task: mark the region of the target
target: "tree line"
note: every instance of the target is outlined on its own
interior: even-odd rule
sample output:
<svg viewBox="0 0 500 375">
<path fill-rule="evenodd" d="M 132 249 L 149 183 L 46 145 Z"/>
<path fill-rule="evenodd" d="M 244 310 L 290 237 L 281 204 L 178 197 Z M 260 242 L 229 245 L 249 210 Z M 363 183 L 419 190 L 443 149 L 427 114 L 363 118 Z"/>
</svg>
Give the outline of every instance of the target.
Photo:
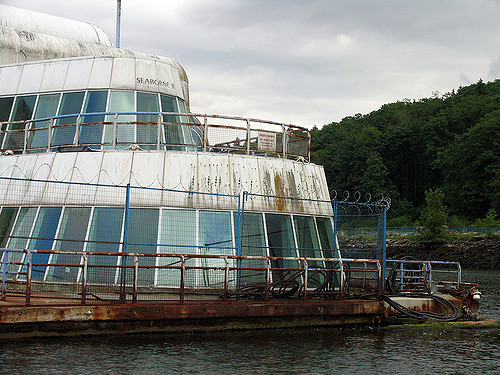
<svg viewBox="0 0 500 375">
<path fill-rule="evenodd" d="M 374 198 L 381 195 L 390 197 L 392 201 L 389 217 L 389 226 L 413 225 L 420 219 L 425 207 L 426 191 L 440 191 L 450 225 L 471 223 L 494 212 L 500 213 L 500 79 L 486 83 L 480 80 L 476 83 L 442 95 L 435 93 L 432 97 L 418 100 L 404 100 L 384 105 L 379 109 L 365 115 L 357 114 L 312 130 L 311 158 L 314 163 L 323 165 L 330 189 L 341 193 L 345 191 L 369 194 Z"/>
</svg>

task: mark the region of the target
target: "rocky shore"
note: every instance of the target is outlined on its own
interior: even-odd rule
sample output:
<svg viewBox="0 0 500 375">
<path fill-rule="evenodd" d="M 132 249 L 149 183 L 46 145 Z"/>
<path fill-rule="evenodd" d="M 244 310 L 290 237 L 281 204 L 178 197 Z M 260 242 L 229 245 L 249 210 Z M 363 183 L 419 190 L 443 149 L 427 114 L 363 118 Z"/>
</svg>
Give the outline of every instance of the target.
<svg viewBox="0 0 500 375">
<path fill-rule="evenodd" d="M 420 260 L 432 260 L 455 261 L 460 262 L 462 267 L 466 269 L 483 269 L 500 270 L 500 239 L 481 236 L 477 236 L 470 238 L 457 238 L 449 242 L 443 243 L 421 243 L 410 239 L 396 240 L 389 239 L 387 242 L 387 257 L 393 259 L 400 259 L 406 256 L 411 256 Z"/>
<path fill-rule="evenodd" d="M 387 239 L 387 259 L 400 259 L 404 257 L 412 257 L 419 260 L 431 260 L 454 261 L 459 261 L 464 269 L 500 270 L 500 237 L 489 238 L 484 236 L 479 235 L 474 237 L 466 238 L 458 237 L 448 242 L 442 243 L 423 243 L 410 239 Z M 346 238 L 339 239 L 341 247 L 345 249 L 354 248 L 374 248 L 373 242 L 358 239 Z"/>
</svg>

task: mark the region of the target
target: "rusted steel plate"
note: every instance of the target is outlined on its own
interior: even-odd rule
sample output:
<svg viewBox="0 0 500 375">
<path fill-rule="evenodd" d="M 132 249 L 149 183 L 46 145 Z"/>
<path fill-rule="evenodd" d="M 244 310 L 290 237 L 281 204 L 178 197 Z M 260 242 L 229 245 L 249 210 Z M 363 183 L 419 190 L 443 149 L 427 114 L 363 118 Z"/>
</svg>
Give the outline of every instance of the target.
<svg viewBox="0 0 500 375">
<path fill-rule="evenodd" d="M 229 302 L 170 304 L 142 304 L 67 306 L 28 306 L 0 307 L 0 324 L 72 321 L 92 321 L 115 320 L 123 321 L 132 320 L 161 320 L 235 318 L 290 317 L 321 317 L 345 315 L 381 315 L 383 311 L 382 303 L 375 301 L 347 300 L 349 301 L 287 302 Z"/>
</svg>

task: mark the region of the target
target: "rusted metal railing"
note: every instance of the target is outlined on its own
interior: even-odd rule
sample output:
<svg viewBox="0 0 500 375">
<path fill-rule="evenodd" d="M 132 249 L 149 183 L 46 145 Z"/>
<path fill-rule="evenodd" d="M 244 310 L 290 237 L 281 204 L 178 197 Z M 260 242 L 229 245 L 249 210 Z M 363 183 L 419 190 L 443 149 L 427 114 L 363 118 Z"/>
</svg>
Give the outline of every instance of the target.
<svg viewBox="0 0 500 375">
<path fill-rule="evenodd" d="M 18 121 L 4 122 L 0 123 L 0 152 L 13 153 L 26 153 L 84 149 L 86 147 L 93 149 L 173 150 L 235 153 L 265 155 L 299 160 L 310 161 L 311 134 L 308 129 L 294 125 L 243 117 L 196 113 L 162 112 L 101 112 L 97 113 L 81 113 Z M 104 119 L 97 122 L 85 122 L 85 119 L 97 117 Z M 134 121 L 142 116 L 152 121 Z"/>
<path fill-rule="evenodd" d="M 6 300 L 9 295 L 24 296 L 27 305 L 35 298 L 76 300 L 85 305 L 90 299 L 94 304 L 103 301 L 118 303 L 172 300 L 184 303 L 188 300 L 218 300 L 227 301 L 248 298 L 255 298 L 267 301 L 279 298 L 292 298 L 306 300 L 314 298 L 339 299 L 350 297 L 349 279 L 355 273 L 365 280 L 362 287 L 364 293 L 371 293 L 377 300 L 381 294 L 382 276 L 380 263 L 376 260 L 324 258 L 246 256 L 220 255 L 120 253 L 38 250 L 0 249 L 3 255 L 0 265 L 2 276 L 2 299 Z M 79 256 L 79 261 L 74 263 L 38 262 L 33 257 L 47 256 L 51 259 L 68 255 Z M 140 280 L 153 269 L 156 283 L 150 284 Z M 108 283 L 101 281 L 109 269 L 118 270 Z M 159 271 L 170 272 L 168 282 L 159 282 Z M 93 264 L 88 260 L 97 256 L 106 259 L 102 264 Z M 72 281 L 56 275 L 70 274 L 74 270 L 77 277 Z M 134 262 L 116 261 L 121 258 L 132 258 Z M 263 266 L 255 266 L 254 262 L 261 262 Z M 38 272 L 39 277 L 33 277 L 33 271 Z M 242 273 L 248 274 L 245 281 Z M 202 284 L 202 279 L 211 283 Z M 52 278 L 50 274 L 48 268 L 52 268 Z M 42 268 L 44 276 L 39 275 Z M 276 266 L 280 261 L 282 266 Z"/>
<path fill-rule="evenodd" d="M 414 260 L 402 259 L 404 260 L 387 260 L 387 264 L 388 268 L 392 268 L 388 275 L 388 287 L 395 292 L 424 292 L 429 293 L 435 291 L 438 284 L 445 286 L 451 286 L 460 289 L 462 285 L 462 270 L 459 262 L 442 261 Z"/>
</svg>

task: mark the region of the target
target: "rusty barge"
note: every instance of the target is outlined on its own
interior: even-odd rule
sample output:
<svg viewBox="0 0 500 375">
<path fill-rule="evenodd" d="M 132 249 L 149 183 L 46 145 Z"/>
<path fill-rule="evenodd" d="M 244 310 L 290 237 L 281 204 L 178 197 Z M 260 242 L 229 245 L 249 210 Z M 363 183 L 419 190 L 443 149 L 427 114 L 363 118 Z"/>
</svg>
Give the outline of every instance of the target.
<svg viewBox="0 0 500 375">
<path fill-rule="evenodd" d="M 299 126 L 250 118 L 191 112 L 187 74 L 179 63 L 171 59 L 114 47 L 108 36 L 97 26 L 11 7 L 0 5 L 0 274 L 1 278 L 0 337 L 16 337 L 165 331 L 169 332 L 313 325 L 376 324 L 397 313 L 413 314 L 415 319 L 451 320 L 476 314 L 478 291 L 462 281 L 458 263 L 385 259 L 385 222 L 390 200 L 381 196 L 377 201 L 331 197 L 322 167 L 310 162 L 310 130 Z M 355 226 L 369 227 L 374 247 L 369 251 L 343 247 L 342 236 Z M 397 301 L 386 296 L 390 287 L 392 294 L 407 293 Z"/>
</svg>

